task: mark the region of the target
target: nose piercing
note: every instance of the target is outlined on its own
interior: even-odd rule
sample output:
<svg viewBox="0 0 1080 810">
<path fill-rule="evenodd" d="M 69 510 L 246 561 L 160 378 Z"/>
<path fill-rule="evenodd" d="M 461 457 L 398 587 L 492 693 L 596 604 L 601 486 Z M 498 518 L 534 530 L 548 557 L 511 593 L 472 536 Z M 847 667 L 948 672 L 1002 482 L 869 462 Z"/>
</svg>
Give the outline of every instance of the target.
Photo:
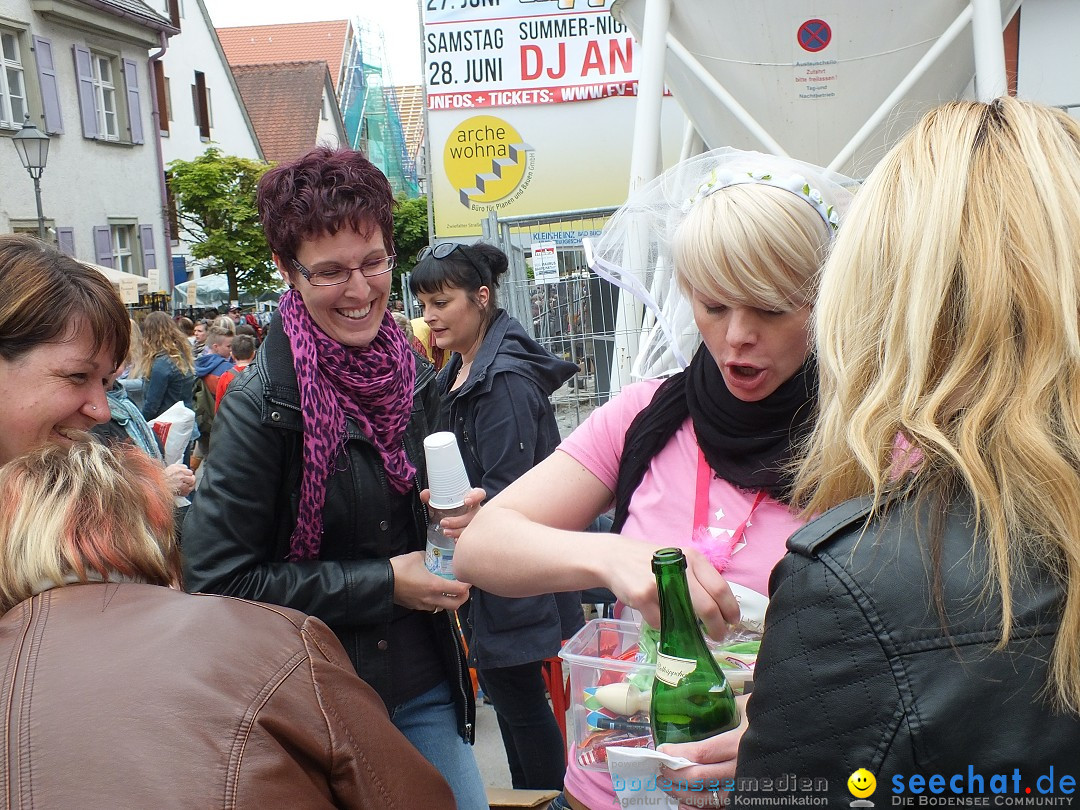
<svg viewBox="0 0 1080 810">
<path fill-rule="evenodd" d="M 91 408 L 93 411 L 97 411 L 98 409 L 96 405 L 92 405 Z"/>
</svg>

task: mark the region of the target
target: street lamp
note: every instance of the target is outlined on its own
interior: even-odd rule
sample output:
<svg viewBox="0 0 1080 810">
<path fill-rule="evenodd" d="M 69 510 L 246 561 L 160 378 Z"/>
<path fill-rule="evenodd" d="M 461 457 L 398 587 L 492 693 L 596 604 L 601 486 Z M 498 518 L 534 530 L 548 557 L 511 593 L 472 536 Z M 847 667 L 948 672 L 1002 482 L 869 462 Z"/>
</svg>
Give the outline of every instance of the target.
<svg viewBox="0 0 1080 810">
<path fill-rule="evenodd" d="M 12 139 L 23 166 L 27 170 L 34 182 L 38 222 L 38 236 L 44 241 L 46 237 L 45 226 L 42 208 L 40 186 L 40 178 L 46 165 L 50 139 L 30 122 L 30 117 L 27 113 L 22 129 Z"/>
</svg>

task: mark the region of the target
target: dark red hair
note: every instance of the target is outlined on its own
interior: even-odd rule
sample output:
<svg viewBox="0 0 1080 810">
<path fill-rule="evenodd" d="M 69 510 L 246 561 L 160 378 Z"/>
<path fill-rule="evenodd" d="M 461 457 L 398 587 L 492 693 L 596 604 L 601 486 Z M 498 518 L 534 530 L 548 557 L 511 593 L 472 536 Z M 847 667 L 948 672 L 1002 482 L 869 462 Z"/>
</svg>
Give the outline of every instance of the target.
<svg viewBox="0 0 1080 810">
<path fill-rule="evenodd" d="M 319 147 L 292 163 L 277 166 L 264 174 L 257 186 L 258 210 L 266 238 L 273 252 L 286 259 L 294 259 L 302 241 L 349 228 L 366 237 L 376 229 L 380 232 L 388 252 L 393 253 L 393 209 L 397 204 L 386 176 L 358 150 Z"/>
</svg>

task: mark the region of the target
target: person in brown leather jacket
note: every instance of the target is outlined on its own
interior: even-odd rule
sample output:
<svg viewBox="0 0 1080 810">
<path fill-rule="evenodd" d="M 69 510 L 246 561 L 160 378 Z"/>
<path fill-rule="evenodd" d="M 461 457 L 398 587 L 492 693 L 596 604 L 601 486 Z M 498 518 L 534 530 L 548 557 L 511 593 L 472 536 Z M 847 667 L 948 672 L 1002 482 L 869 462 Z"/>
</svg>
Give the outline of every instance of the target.
<svg viewBox="0 0 1080 810">
<path fill-rule="evenodd" d="M 135 449 L 77 441 L 70 447 L 49 446 L 6 464 L 0 473 L 0 657 L 7 662 L 0 697 L 0 713 L 8 721 L 0 742 L 0 766 L 8 807 L 95 808 L 183 806 L 205 808 L 454 808 L 448 784 L 393 726 L 378 695 L 357 676 L 340 642 L 322 622 L 293 610 L 225 597 L 187 594 L 179 589 L 179 554 L 173 538 L 172 498 L 159 465 Z"/>
</svg>

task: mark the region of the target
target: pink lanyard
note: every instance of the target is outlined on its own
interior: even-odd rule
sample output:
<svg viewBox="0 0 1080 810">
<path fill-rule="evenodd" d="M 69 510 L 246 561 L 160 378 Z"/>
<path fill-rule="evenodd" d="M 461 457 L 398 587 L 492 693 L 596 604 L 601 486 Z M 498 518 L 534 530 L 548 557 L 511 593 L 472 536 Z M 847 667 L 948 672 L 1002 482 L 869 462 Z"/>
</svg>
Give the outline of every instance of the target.
<svg viewBox="0 0 1080 810">
<path fill-rule="evenodd" d="M 709 522 L 709 494 L 713 471 L 705 459 L 703 451 L 699 448 L 694 517 L 694 536 L 699 536 L 708 530 Z M 742 541 L 745 530 L 758 506 L 764 499 L 766 494 L 763 490 L 759 490 L 746 517 L 735 530 L 730 541 L 730 548 L 733 553 L 737 544 Z"/>
</svg>

